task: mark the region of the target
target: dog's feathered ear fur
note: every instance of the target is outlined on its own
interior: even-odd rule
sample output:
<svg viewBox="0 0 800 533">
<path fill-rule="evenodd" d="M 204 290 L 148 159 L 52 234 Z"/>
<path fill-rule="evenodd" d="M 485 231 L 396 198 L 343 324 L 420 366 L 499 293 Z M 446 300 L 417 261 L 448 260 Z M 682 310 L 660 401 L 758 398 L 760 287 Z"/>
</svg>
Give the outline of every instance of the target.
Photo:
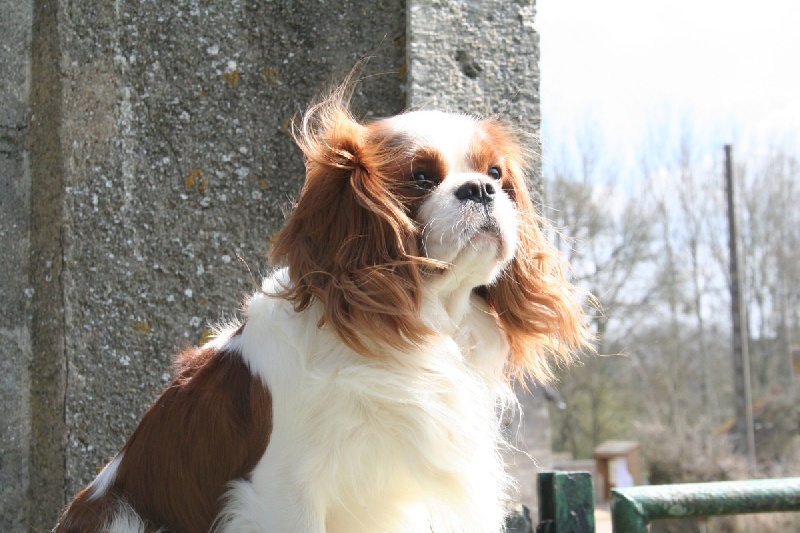
<svg viewBox="0 0 800 533">
<path fill-rule="evenodd" d="M 520 209 L 520 221 L 525 227 L 520 233 L 517 253 L 501 276 L 486 292 L 487 303 L 496 312 L 500 324 L 507 336 L 511 351 L 507 374 L 519 378 L 530 377 L 542 382 L 550 381 L 554 376 L 550 363 L 554 358 L 557 365 L 572 363 L 577 350 L 584 349 L 591 351 L 585 315 L 578 297 L 578 289 L 568 281 L 560 255 L 543 235 L 539 225 L 542 221 L 533 213 Z"/>
<path fill-rule="evenodd" d="M 347 345 L 365 355 L 378 355 L 373 348 L 382 344 L 405 350 L 422 341 L 430 332 L 420 319 L 421 287 L 420 265 L 427 261 L 419 255 L 416 226 L 395 194 L 392 179 L 380 167 L 383 147 L 368 143 L 368 128 L 354 119 L 348 110 L 348 96 L 346 83 L 325 99 L 310 108 L 294 131 L 294 138 L 306 158 L 306 179 L 298 200 L 286 225 L 277 235 L 270 252 L 271 264 L 288 266 L 292 285 L 282 295 L 294 304 L 296 311 L 306 309 L 315 298 L 323 303 L 324 315 L 321 322 L 332 328 Z"/>
<path fill-rule="evenodd" d="M 503 146 L 509 173 L 505 187 L 515 203 L 518 217 L 518 243 L 515 256 L 496 282 L 486 288 L 485 296 L 490 308 L 494 310 L 510 344 L 511 352 L 507 370 L 508 375 L 521 379 L 528 376 L 544 383 L 553 378 L 553 371 L 549 363 L 554 359 L 557 364 L 567 364 L 573 361 L 575 352 L 582 349 L 592 350 L 579 290 L 568 280 L 566 264 L 560 253 L 544 235 L 544 220 L 537 213 L 530 198 L 525 177 L 528 159 L 521 147 L 525 144 L 507 127 L 489 119 L 482 124 L 492 139 Z M 585 294 L 591 304 L 595 302 L 590 294 Z"/>
</svg>

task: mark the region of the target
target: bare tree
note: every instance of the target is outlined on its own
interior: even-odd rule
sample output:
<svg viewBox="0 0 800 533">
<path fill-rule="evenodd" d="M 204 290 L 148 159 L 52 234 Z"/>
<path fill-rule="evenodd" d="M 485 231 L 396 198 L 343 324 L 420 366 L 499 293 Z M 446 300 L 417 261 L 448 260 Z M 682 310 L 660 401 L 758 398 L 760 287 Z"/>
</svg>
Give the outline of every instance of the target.
<svg viewBox="0 0 800 533">
<path fill-rule="evenodd" d="M 554 447 L 587 457 L 602 439 L 636 437 L 636 428 L 653 423 L 663 429 L 638 436 L 646 439 L 656 435 L 698 435 L 690 449 L 720 466 L 715 455 L 728 448 L 718 443 L 733 412 L 727 280 L 726 223 L 721 146 L 708 146 L 688 120 L 681 124 L 657 125 L 638 153 L 638 179 L 633 190 L 621 190 L 618 169 L 609 158 L 602 140 L 585 133 L 578 139 L 573 159 L 550 160 L 545 168 L 547 214 L 554 224 L 556 241 L 573 266 L 575 280 L 599 298 L 602 310 L 591 315 L 599 353 L 625 355 L 585 358 L 582 365 L 563 374 L 559 388 L 569 407 L 552 413 Z M 749 162 L 737 170 L 743 261 L 746 267 L 746 303 L 751 319 L 752 366 L 757 399 L 795 382 L 788 348 L 800 342 L 800 208 L 800 159 L 785 150 L 776 150 L 759 160 L 745 153 L 736 159 Z"/>
<path fill-rule="evenodd" d="M 546 212 L 555 227 L 555 239 L 573 267 L 575 280 L 599 299 L 601 309 L 590 308 L 591 320 L 597 340 L 597 351 L 601 354 L 618 353 L 619 345 L 611 339 L 627 336 L 623 329 L 633 327 L 635 314 L 642 312 L 652 298 L 654 288 L 638 283 L 639 273 L 652 259 L 650 219 L 646 204 L 618 195 L 611 185 L 598 185 L 598 159 L 594 152 L 603 150 L 598 144 L 584 143 L 578 172 L 565 167 L 556 168 L 547 185 Z M 615 363 L 615 356 L 585 358 L 582 365 L 566 374 L 559 386 L 568 403 L 567 409 L 553 413 L 556 423 L 555 439 L 559 448 L 566 449 L 576 455 L 586 455 L 600 442 L 627 430 L 634 410 L 627 397 L 620 393 L 625 376 L 624 369 Z M 606 168 L 612 178 L 616 175 Z M 609 327 L 615 332 L 609 336 Z"/>
<path fill-rule="evenodd" d="M 746 255 L 746 300 L 749 311 L 753 338 L 751 349 L 754 384 L 759 395 L 775 392 L 776 387 L 794 387 L 794 372 L 791 365 L 789 347 L 797 342 L 800 325 L 797 308 L 800 303 L 800 251 L 797 246 L 800 223 L 800 188 L 797 183 L 800 178 L 800 165 L 795 157 L 788 155 L 782 150 L 776 150 L 766 156 L 760 164 L 751 164 L 741 169 L 740 176 L 742 195 L 740 203 L 742 207 L 741 220 L 743 248 Z"/>
</svg>

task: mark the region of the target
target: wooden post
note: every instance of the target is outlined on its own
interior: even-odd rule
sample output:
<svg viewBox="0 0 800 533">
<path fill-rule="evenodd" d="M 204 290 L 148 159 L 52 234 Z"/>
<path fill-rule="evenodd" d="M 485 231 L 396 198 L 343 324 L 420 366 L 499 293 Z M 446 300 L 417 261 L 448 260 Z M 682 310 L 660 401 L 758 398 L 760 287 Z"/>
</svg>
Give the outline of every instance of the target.
<svg viewBox="0 0 800 533">
<path fill-rule="evenodd" d="M 755 455 L 754 429 L 752 413 L 752 403 L 750 383 L 750 370 L 748 344 L 749 334 L 746 325 L 746 317 L 740 285 L 741 275 L 739 270 L 738 247 L 738 234 L 736 226 L 736 218 L 733 171 L 732 145 L 725 145 L 725 172 L 729 230 L 729 262 L 733 344 L 734 394 L 734 402 L 736 418 L 736 436 L 735 445 L 737 450 L 746 454 L 750 473 L 754 472 L 756 464 Z"/>
</svg>

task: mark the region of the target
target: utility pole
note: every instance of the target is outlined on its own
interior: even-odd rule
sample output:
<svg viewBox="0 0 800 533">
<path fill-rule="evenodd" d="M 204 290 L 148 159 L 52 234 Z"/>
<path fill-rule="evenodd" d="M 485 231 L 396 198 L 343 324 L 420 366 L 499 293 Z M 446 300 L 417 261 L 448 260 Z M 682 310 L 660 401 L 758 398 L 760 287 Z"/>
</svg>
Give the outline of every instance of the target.
<svg viewBox="0 0 800 533">
<path fill-rule="evenodd" d="M 734 191 L 732 145 L 725 145 L 725 170 L 729 231 L 729 263 L 733 342 L 734 400 L 736 419 L 736 435 L 735 446 L 737 451 L 746 453 L 750 473 L 753 474 L 756 466 L 753 416 L 750 382 L 750 368 L 748 344 L 749 336 L 742 293 L 740 289 L 740 276 L 738 252 L 738 234 L 736 224 L 735 196 Z"/>
</svg>

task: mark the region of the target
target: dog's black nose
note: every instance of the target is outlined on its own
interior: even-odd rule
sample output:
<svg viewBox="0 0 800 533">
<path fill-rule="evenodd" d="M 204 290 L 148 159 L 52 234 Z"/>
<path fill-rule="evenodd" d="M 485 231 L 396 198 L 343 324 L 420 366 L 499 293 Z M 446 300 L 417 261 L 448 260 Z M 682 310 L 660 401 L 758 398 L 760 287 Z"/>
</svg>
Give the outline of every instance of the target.
<svg viewBox="0 0 800 533">
<path fill-rule="evenodd" d="M 496 186 L 489 182 L 476 180 L 466 182 L 456 190 L 455 195 L 458 199 L 464 202 L 470 201 L 482 204 L 488 204 L 492 202 L 496 193 Z"/>
</svg>

